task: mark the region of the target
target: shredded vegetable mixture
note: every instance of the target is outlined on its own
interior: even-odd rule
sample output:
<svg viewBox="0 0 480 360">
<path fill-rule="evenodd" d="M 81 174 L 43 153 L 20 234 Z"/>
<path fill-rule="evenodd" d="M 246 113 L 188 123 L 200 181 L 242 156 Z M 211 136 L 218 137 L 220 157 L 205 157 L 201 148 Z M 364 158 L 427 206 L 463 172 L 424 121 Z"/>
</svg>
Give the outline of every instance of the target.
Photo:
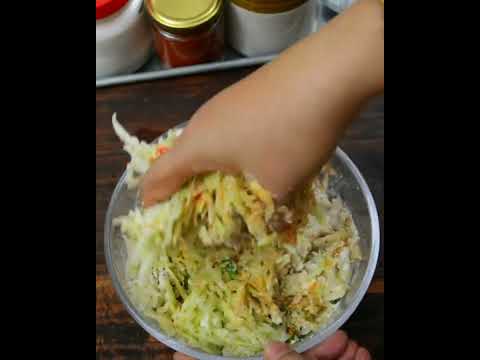
<svg viewBox="0 0 480 360">
<path fill-rule="evenodd" d="M 339 198 L 327 196 L 329 170 L 325 169 L 308 186 L 297 193 L 289 206 L 276 206 L 270 194 L 257 183 L 240 176 L 227 175 L 217 172 L 195 177 L 168 200 L 146 209 L 136 207 L 126 215 L 114 220 L 114 225 L 119 226 L 125 241 L 128 255 L 127 265 L 128 291 L 130 298 L 143 314 L 157 320 L 163 331 L 207 352 L 235 356 L 250 356 L 260 353 L 267 342 L 273 340 L 296 342 L 325 325 L 348 290 L 353 263 L 361 259 L 358 243 L 358 234 L 350 213 Z M 132 159 L 127 167 L 127 185 L 133 190 L 153 161 L 174 146 L 178 131 L 170 131 L 166 137 L 150 145 L 129 135 L 119 124 L 114 116 L 112 125 Z"/>
</svg>

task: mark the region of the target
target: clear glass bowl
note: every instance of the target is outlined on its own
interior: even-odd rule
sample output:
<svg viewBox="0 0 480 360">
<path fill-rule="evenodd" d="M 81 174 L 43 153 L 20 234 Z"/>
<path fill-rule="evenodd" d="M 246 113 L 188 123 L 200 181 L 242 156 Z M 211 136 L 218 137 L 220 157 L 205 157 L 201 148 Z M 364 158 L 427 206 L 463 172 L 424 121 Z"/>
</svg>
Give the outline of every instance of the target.
<svg viewBox="0 0 480 360">
<path fill-rule="evenodd" d="M 358 169 L 350 159 L 341 149 L 337 149 L 330 162 L 338 175 L 332 179 L 330 187 L 332 192 L 341 196 L 347 206 L 351 211 L 360 236 L 360 245 L 364 259 L 354 267 L 351 288 L 347 294 L 341 301 L 339 311 L 331 318 L 330 323 L 311 336 L 296 344 L 294 348 L 299 352 L 303 352 L 320 343 L 330 336 L 344 324 L 356 309 L 368 289 L 374 273 L 379 255 L 380 237 L 379 223 L 377 211 L 373 197 L 366 183 Z M 124 173 L 118 182 L 112 196 L 106 216 L 104 232 L 104 240 L 106 263 L 117 293 L 130 314 L 150 335 L 171 348 L 195 358 L 205 360 L 254 359 L 258 360 L 262 359 L 261 354 L 255 357 L 245 358 L 237 358 L 210 354 L 190 346 L 178 339 L 167 336 L 153 319 L 146 317 L 138 311 L 129 299 L 125 290 L 125 266 L 127 254 L 124 241 L 121 236 L 119 229 L 112 227 L 112 220 L 119 216 L 127 214 L 130 209 L 134 208 L 137 202 L 137 193 L 128 190 L 125 182 L 126 174 Z M 183 124 L 176 128 L 184 128 Z"/>
</svg>

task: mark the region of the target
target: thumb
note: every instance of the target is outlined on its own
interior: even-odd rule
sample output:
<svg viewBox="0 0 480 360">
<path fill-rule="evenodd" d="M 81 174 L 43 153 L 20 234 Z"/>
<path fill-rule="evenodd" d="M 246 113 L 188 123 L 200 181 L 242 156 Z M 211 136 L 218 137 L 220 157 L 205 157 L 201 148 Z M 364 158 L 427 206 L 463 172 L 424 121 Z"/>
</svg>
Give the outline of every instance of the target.
<svg viewBox="0 0 480 360">
<path fill-rule="evenodd" d="M 192 168 L 190 158 L 180 147 L 173 149 L 159 157 L 155 161 L 147 172 L 143 177 L 140 186 L 140 191 L 144 206 L 147 207 L 151 206 L 158 202 L 166 199 L 181 188 L 181 187 L 190 177 L 194 175 L 193 166 Z"/>
<path fill-rule="evenodd" d="M 265 360 L 303 360 L 303 357 L 290 348 L 287 344 L 279 342 L 272 342 L 267 346 L 265 350 L 264 355 Z"/>
</svg>

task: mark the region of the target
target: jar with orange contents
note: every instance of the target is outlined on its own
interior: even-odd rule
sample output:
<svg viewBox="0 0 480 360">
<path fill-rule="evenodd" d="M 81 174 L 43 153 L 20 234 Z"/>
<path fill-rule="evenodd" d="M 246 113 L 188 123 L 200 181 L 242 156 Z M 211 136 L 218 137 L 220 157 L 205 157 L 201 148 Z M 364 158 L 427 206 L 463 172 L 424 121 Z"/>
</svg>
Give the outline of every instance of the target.
<svg viewBox="0 0 480 360">
<path fill-rule="evenodd" d="M 223 0 L 145 0 L 146 8 L 151 20 L 153 31 L 155 51 L 167 67 L 175 67 L 193 65 L 222 59 L 224 48 Z"/>
</svg>

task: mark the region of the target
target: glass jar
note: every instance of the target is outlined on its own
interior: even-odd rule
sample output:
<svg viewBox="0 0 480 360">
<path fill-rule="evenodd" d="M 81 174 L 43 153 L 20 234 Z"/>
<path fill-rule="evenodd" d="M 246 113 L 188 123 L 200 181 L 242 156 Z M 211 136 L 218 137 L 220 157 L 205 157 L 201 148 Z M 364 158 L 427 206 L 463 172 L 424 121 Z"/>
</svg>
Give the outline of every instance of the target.
<svg viewBox="0 0 480 360">
<path fill-rule="evenodd" d="M 224 49 L 223 0 L 145 0 L 146 9 L 152 21 L 154 44 L 157 54 L 167 67 L 175 67 L 193 65 L 213 61 L 222 58 Z"/>
<path fill-rule="evenodd" d="M 316 0 L 229 0 L 227 16 L 229 44 L 236 50 L 246 56 L 258 56 L 276 54 L 314 31 L 316 23 Z"/>
<path fill-rule="evenodd" d="M 148 21 L 143 10 L 143 0 L 96 0 L 96 78 L 132 73 L 137 70 L 147 62 L 152 52 L 152 36 L 149 28 Z"/>
</svg>

